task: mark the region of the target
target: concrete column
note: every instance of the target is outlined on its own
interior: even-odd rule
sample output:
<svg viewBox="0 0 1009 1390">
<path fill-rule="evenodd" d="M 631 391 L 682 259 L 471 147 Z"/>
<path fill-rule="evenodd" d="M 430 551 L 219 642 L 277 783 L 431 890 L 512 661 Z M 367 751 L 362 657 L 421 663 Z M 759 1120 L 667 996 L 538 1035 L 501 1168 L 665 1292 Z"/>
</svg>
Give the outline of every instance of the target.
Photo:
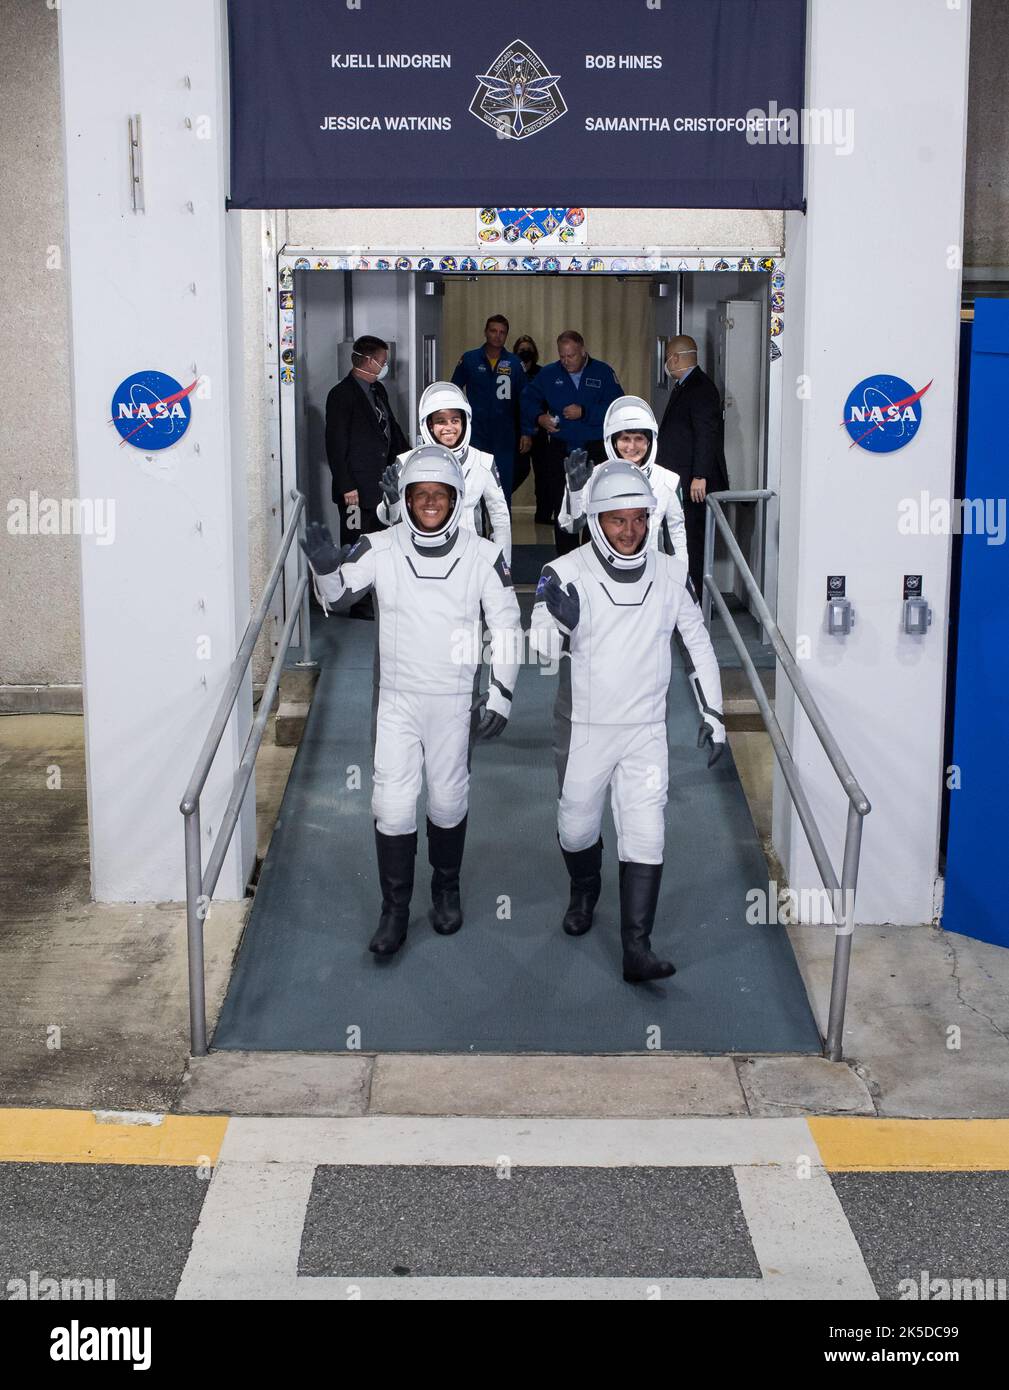
<svg viewBox="0 0 1009 1390">
<path fill-rule="evenodd" d="M 873 806 L 863 836 L 857 915 L 861 922 L 918 923 L 932 919 L 941 798 L 950 536 L 902 533 L 899 524 L 904 499 L 949 498 L 952 490 L 962 242 L 969 23 L 969 0 L 810 0 L 807 106 L 851 112 L 854 148 L 846 155 L 829 143 L 806 148 L 808 213 L 786 216 L 790 340 L 785 351 L 779 588 L 780 623 L 818 702 Z M 917 437 L 899 452 L 877 455 L 853 446 L 841 420 L 849 391 L 866 376 L 888 372 L 920 388 L 931 380 Z M 779 672 L 778 709 L 839 875 L 847 802 L 805 717 L 795 708 Z M 795 889 L 820 885 L 806 842 L 779 778 L 775 791 L 775 843 Z M 902 576 L 919 573 L 935 617 L 927 638 L 910 638 L 901 629 Z M 824 625 L 827 574 L 844 574 L 857 617 L 850 637 L 827 637 Z M 808 400 L 796 393 L 799 375 L 805 376 Z"/>
<path fill-rule="evenodd" d="M 79 495 L 116 503 L 113 543 L 82 535 L 82 634 L 92 889 L 99 901 L 166 900 L 184 898 L 182 819 L 178 807 L 250 613 L 242 419 L 238 218 L 225 214 L 227 167 L 227 68 L 222 0 L 177 0 L 169 10 L 155 0 L 61 0 L 60 25 L 72 351 L 73 427 Z M 189 429 L 173 447 L 148 452 L 123 443 L 111 421 L 113 392 L 126 377 L 153 368 L 188 386 L 198 376 Z M 217 830 L 251 718 L 251 686 L 247 681 L 208 782 L 202 806 L 204 861 Z M 254 854 L 254 788 L 250 788 L 217 896 L 240 897 Z M 141 116 L 144 212 L 132 210 L 126 120 Z"/>
</svg>

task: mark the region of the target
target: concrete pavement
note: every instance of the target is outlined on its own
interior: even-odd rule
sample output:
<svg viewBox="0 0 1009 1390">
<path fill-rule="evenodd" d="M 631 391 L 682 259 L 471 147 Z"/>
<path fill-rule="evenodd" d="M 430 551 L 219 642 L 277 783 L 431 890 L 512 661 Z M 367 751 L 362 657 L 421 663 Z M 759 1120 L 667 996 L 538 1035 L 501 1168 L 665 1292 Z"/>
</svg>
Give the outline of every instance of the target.
<svg viewBox="0 0 1009 1390">
<path fill-rule="evenodd" d="M 1009 1115 L 1009 952 L 935 928 L 858 927 L 854 938 L 843 1064 L 789 1057 L 690 1058 L 664 1054 L 585 1058 L 233 1054 L 188 1059 L 184 911 L 179 904 L 96 905 L 87 900 L 87 832 L 81 719 L 70 716 L 11 716 L 0 719 L 0 773 L 11 808 L 7 853 L 0 860 L 0 1105 L 241 1114 L 676 1115 L 784 1116 L 818 1114 L 938 1117 Z M 214 903 L 207 925 L 208 1010 L 214 1020 L 248 911 L 244 903 Z M 789 932 L 822 1029 L 834 936 L 829 928 L 796 927 Z M 264 741 L 257 764 L 257 806 L 262 854 L 277 813 L 293 751 Z M 758 828 L 765 826 L 770 753 L 764 734 L 734 733 L 732 744 Z"/>
<path fill-rule="evenodd" d="M 362 1117 L 346 1119 L 113 1116 L 54 1110 L 0 1111 L 0 1299 L 380 1300 L 823 1300 L 1006 1301 L 1009 1270 L 1009 1121 L 887 1121 L 874 1118 L 708 1118 L 651 1119 Z"/>
</svg>

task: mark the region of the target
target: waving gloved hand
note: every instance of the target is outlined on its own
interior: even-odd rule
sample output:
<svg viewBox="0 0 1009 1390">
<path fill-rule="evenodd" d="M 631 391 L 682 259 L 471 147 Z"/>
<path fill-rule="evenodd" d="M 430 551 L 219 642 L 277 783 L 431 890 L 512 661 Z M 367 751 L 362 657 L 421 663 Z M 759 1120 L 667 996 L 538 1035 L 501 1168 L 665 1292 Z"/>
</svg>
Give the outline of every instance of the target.
<svg viewBox="0 0 1009 1390">
<path fill-rule="evenodd" d="M 380 487 L 384 498 L 390 511 L 399 504 L 400 498 L 399 473 L 399 467 L 397 463 L 393 462 L 386 467 L 380 478 Z"/>
<path fill-rule="evenodd" d="M 574 631 L 580 619 L 580 600 L 575 584 L 570 582 L 565 590 L 555 575 L 550 575 L 538 585 L 537 596 L 543 598 L 548 611 L 558 624 L 569 633 Z"/>
<path fill-rule="evenodd" d="M 589 460 L 586 449 L 575 449 L 564 459 L 564 466 L 569 490 L 573 493 L 579 493 L 586 486 L 594 466 Z"/>
<path fill-rule="evenodd" d="M 354 547 L 355 542 L 337 548 L 334 542 L 329 528 L 317 522 L 311 522 L 307 525 L 305 539 L 299 542 L 313 569 L 319 575 L 330 574 L 336 570 L 346 561 Z"/>
<path fill-rule="evenodd" d="M 710 719 L 706 716 L 699 729 L 697 744 L 698 748 L 709 747 L 709 753 L 707 764 L 709 769 L 717 762 L 724 752 L 726 744 L 724 726 L 720 722 L 716 724 L 714 715 Z M 714 736 L 721 733 L 720 740 Z"/>
</svg>

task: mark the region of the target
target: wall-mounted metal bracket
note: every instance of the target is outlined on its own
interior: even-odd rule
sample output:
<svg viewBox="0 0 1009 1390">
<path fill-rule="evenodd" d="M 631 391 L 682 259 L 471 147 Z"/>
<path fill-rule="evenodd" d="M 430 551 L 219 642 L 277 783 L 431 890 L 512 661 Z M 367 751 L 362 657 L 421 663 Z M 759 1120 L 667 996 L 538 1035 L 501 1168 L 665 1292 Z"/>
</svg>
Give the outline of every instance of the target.
<svg viewBox="0 0 1009 1390">
<path fill-rule="evenodd" d="M 145 211 L 142 156 L 141 118 L 139 114 L 128 117 L 128 143 L 130 190 L 132 210 L 136 213 Z"/>
</svg>

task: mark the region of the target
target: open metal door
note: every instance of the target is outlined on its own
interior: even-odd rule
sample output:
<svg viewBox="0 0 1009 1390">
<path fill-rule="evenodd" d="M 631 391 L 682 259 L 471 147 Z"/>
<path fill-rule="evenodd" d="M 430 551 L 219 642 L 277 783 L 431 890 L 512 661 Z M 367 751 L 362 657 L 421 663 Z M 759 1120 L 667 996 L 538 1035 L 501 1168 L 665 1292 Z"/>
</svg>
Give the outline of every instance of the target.
<svg viewBox="0 0 1009 1390">
<path fill-rule="evenodd" d="M 766 447 L 766 360 L 763 304 L 750 300 L 727 300 L 719 303 L 716 378 L 723 398 L 724 446 L 730 489 L 751 490 L 764 486 Z M 761 585 L 763 578 L 763 540 L 761 510 L 758 503 L 733 503 L 727 508 L 728 520 L 751 569 Z M 717 566 L 715 574 L 723 591 L 731 584 L 737 597 L 750 605 L 740 576 L 727 568 L 723 583 Z"/>
<path fill-rule="evenodd" d="M 296 324 L 296 367 L 295 371 L 297 486 L 305 495 L 308 517 L 329 526 L 334 536 L 339 535 L 339 514 L 332 500 L 332 476 L 328 465 L 325 437 L 325 410 L 327 395 L 343 374 L 339 348 L 348 333 L 348 275 L 344 273 L 322 275 L 306 270 L 295 272 L 295 298 L 298 309 Z"/>
<path fill-rule="evenodd" d="M 652 316 L 650 341 L 652 345 L 649 401 L 660 424 L 670 396 L 671 383 L 664 370 L 667 342 L 681 332 L 682 310 L 682 290 L 681 277 L 678 273 L 652 276 L 651 293 Z"/>
<path fill-rule="evenodd" d="M 412 409 L 408 424 L 404 422 L 405 432 L 414 443 L 419 443 L 417 412 L 420 396 L 425 388 L 434 381 L 447 379 L 442 343 L 442 323 L 444 299 L 444 282 L 442 276 L 434 273 L 419 273 L 412 277 L 411 290 L 412 350 L 411 355 L 410 394 Z"/>
</svg>

